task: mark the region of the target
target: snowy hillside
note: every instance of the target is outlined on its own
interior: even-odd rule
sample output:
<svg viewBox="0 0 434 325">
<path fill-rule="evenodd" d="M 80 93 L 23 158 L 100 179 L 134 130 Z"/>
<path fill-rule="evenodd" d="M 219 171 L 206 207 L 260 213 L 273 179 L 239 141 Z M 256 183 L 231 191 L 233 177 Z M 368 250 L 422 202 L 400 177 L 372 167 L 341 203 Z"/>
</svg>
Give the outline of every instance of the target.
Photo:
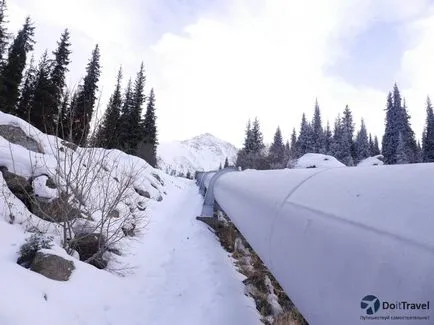
<svg viewBox="0 0 434 325">
<path fill-rule="evenodd" d="M 32 324 L 36 325 L 57 324 L 73 325 L 132 324 L 261 324 L 253 299 L 245 296 L 241 276 L 209 230 L 194 219 L 201 211 L 203 201 L 193 181 L 172 177 L 152 167 L 143 160 L 116 150 L 81 148 L 52 136 L 48 136 L 20 119 L 0 112 L 0 269 L 1 289 L 8 294 L 0 305 L 0 325 Z M 93 248 L 97 254 L 89 256 Z"/>
<path fill-rule="evenodd" d="M 237 149 L 231 144 L 217 138 L 210 134 L 206 133 L 185 141 L 165 143 L 160 144 L 158 148 L 158 164 L 161 169 L 169 174 L 177 174 L 181 173 L 185 175 L 188 171 L 193 174 L 196 171 L 205 171 L 218 169 L 220 164 L 223 166 L 226 158 L 228 158 L 229 164 L 235 163 L 237 153 Z"/>
</svg>

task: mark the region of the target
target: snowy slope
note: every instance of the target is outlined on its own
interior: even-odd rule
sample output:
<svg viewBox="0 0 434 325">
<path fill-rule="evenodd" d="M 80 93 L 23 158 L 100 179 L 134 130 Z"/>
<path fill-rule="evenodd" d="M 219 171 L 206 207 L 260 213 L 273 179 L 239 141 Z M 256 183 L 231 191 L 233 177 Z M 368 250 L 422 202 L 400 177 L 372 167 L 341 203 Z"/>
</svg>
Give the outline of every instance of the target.
<svg viewBox="0 0 434 325">
<path fill-rule="evenodd" d="M 34 177 L 32 184 L 34 192 L 39 196 L 52 201 L 66 187 L 67 171 L 75 187 L 85 186 L 88 191 L 82 198 L 86 207 L 92 208 L 90 218 L 77 221 L 76 227 L 83 222 L 88 227 L 102 219 L 101 207 L 116 196 L 120 185 L 128 184 L 121 201 L 117 206 L 119 215 L 110 219 L 109 225 L 115 226 L 118 220 L 141 222 L 144 227 L 133 237 L 124 237 L 115 247 L 121 252 L 121 256 L 109 253 L 110 261 L 107 270 L 100 270 L 79 260 L 77 254 L 70 256 L 61 246 L 62 230 L 60 224 L 42 220 L 31 212 L 10 190 L 0 172 L 0 289 L 8 295 L 0 300 L 0 325 L 32 324 L 36 325 L 59 324 L 71 325 L 212 324 L 260 324 L 254 301 L 244 295 L 243 277 L 236 270 L 231 260 L 205 225 L 195 220 L 202 206 L 202 200 L 193 181 L 171 177 L 152 167 L 139 158 L 127 155 L 119 151 L 90 148 L 71 148 L 54 137 L 45 135 L 20 119 L 0 112 L 0 126 L 19 128 L 31 139 L 35 140 L 40 152 L 31 151 L 0 136 L 0 165 L 25 178 Z M 42 232 L 52 235 L 54 247 L 43 252 L 63 257 L 73 262 L 75 267 L 68 281 L 62 282 L 49 279 L 17 264 L 19 249 L 32 232 Z M 58 184 L 58 190 L 47 187 L 48 176 Z M 105 228 L 108 235 L 114 234 L 114 228 Z"/>
<path fill-rule="evenodd" d="M 197 171 L 217 170 L 222 163 L 222 167 L 227 156 L 230 164 L 235 163 L 237 152 L 238 150 L 231 144 L 217 138 L 210 134 L 206 133 L 185 141 L 164 143 L 160 144 L 158 148 L 158 166 L 164 171 L 170 174 L 177 173 L 181 173 L 185 175 L 188 171 L 193 174 Z"/>
</svg>

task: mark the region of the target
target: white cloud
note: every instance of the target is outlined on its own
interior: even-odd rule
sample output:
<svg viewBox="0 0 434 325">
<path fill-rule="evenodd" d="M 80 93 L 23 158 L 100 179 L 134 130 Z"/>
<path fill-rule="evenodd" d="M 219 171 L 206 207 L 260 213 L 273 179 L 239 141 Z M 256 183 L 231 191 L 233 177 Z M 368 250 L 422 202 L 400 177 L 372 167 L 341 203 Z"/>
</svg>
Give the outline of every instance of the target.
<svg viewBox="0 0 434 325">
<path fill-rule="evenodd" d="M 423 102 L 434 77 L 433 57 L 434 19 L 428 7 L 429 0 L 332 0 L 328 1 L 238 0 L 219 2 L 225 8 L 213 8 L 214 12 L 186 14 L 189 18 L 200 17 L 177 32 L 174 26 L 189 19 L 177 16 L 167 2 L 130 0 L 126 2 L 95 0 L 46 0 L 36 1 L 17 0 L 20 5 L 10 4 L 10 15 L 21 19 L 10 19 L 13 26 L 19 26 L 25 14 L 31 13 L 37 25 L 38 48 L 41 52 L 46 47 L 52 50 L 63 28 L 70 27 L 72 35 L 73 51 L 70 81 L 74 84 L 82 74 L 94 44 L 101 44 L 103 73 L 100 84 L 106 99 L 112 91 L 118 66 L 123 65 L 127 76 L 133 76 L 142 59 L 148 72 L 148 86 L 154 86 L 157 97 L 157 109 L 160 140 L 184 139 L 202 132 L 210 132 L 237 145 L 242 143 L 246 120 L 258 116 L 261 121 L 266 141 L 270 141 L 277 125 L 281 126 L 285 136 L 289 137 L 293 127 L 298 128 L 302 112 L 310 116 L 317 96 L 325 119 L 331 120 L 349 104 L 353 110 L 357 123 L 363 115 L 369 129 L 378 135 L 382 135 L 386 93 L 381 89 L 353 87 L 350 81 L 326 74 L 328 65 L 337 63 L 347 54 L 348 41 L 367 29 L 374 21 L 398 22 L 407 33 L 408 44 L 397 79 L 403 89 L 417 134 L 421 133 L 424 116 Z M 159 26 L 159 32 L 165 29 L 170 31 L 149 46 L 158 34 L 152 28 L 166 13 L 167 27 Z M 374 80 L 376 71 L 366 71 Z"/>
</svg>

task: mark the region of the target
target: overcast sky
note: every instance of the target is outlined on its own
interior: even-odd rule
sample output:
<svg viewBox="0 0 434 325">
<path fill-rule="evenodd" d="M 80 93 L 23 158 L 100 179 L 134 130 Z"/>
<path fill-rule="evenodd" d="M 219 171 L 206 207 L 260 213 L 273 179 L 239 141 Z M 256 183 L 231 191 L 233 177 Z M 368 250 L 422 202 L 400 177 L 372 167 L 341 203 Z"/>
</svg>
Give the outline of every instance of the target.
<svg viewBox="0 0 434 325">
<path fill-rule="evenodd" d="M 100 84 L 102 103 L 106 102 L 114 87 L 117 70 L 122 64 L 125 77 L 134 77 L 142 60 L 147 70 L 147 92 L 152 86 L 156 92 L 159 141 L 182 140 L 207 131 L 238 146 L 242 145 L 247 119 L 257 116 L 261 123 L 266 143 L 270 142 L 277 126 L 281 126 L 285 139 L 289 137 L 294 126 L 298 129 L 303 111 L 311 118 L 316 97 L 323 113 L 323 123 L 330 119 L 331 126 L 335 117 L 347 104 L 352 108 L 358 127 L 360 118 L 364 117 L 369 131 L 382 136 L 384 129 L 384 111 L 387 93 L 396 81 L 406 99 L 413 127 L 419 139 L 424 125 L 426 95 L 434 95 L 434 2 L 426 0 L 302 0 L 79 0 L 8 0 L 9 29 L 14 33 L 22 24 L 26 15 L 31 15 L 36 27 L 36 60 L 45 49 L 53 50 L 61 33 L 66 27 L 70 29 L 73 54 L 68 84 L 73 87 L 84 74 L 85 65 L 95 44 L 100 43 L 103 69 Z"/>
</svg>

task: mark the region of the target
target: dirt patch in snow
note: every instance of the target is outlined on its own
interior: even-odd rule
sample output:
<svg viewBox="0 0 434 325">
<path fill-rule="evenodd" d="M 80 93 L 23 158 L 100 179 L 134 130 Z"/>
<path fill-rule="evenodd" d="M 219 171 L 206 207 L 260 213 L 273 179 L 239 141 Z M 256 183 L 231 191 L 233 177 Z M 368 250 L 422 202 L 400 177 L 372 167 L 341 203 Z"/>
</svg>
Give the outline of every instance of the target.
<svg viewBox="0 0 434 325">
<path fill-rule="evenodd" d="M 255 301 L 257 310 L 262 314 L 262 322 L 267 325 L 309 325 L 292 302 L 285 293 L 277 281 L 253 250 L 238 230 L 223 213 L 219 211 L 214 217 L 197 217 L 197 219 L 206 223 L 215 233 L 224 249 L 232 254 L 239 272 L 247 277 L 243 282 L 246 287 L 246 293 L 252 297 Z"/>
</svg>

